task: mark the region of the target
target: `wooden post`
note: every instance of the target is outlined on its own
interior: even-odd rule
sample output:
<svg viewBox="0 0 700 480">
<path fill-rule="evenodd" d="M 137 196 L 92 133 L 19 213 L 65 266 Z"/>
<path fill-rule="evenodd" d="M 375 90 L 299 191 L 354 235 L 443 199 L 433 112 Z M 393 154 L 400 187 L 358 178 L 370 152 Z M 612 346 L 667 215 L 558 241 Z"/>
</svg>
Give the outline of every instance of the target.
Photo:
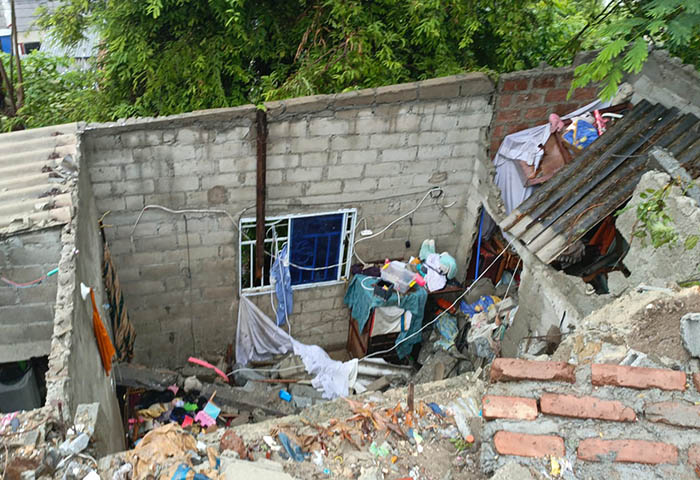
<svg viewBox="0 0 700 480">
<path fill-rule="evenodd" d="M 254 275 L 257 287 L 262 285 L 262 272 L 265 256 L 264 250 L 265 228 L 265 200 L 266 178 L 266 155 L 267 133 L 267 120 L 265 111 L 258 109 L 256 116 L 257 161 L 256 172 L 256 237 L 255 260 L 255 268 Z"/>
</svg>

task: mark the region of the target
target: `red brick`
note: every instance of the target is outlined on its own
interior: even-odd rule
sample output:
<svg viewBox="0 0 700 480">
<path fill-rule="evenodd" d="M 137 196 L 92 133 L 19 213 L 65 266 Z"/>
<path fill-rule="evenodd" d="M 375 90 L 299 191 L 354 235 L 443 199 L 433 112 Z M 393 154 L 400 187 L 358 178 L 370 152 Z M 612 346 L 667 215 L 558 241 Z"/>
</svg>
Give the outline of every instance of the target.
<svg viewBox="0 0 700 480">
<path fill-rule="evenodd" d="M 685 390 L 686 386 L 686 373 L 672 370 L 624 366 L 618 365 L 594 364 L 591 366 L 592 376 L 592 384 L 600 386 L 605 385 L 609 385 L 639 389 L 658 388 L 664 390 Z"/>
<path fill-rule="evenodd" d="M 513 98 L 513 95 L 509 94 L 502 94 L 499 99 L 499 105 L 498 103 L 499 108 L 506 108 L 510 106 Z"/>
<path fill-rule="evenodd" d="M 547 92 L 545 96 L 545 102 L 549 103 L 562 102 L 566 100 L 567 95 L 568 91 L 567 89 L 560 88 L 558 89 L 552 89 Z"/>
<path fill-rule="evenodd" d="M 538 412 L 537 401 L 531 398 L 487 395 L 482 398 L 482 416 L 486 419 L 502 418 L 522 420 L 533 420 L 537 418 Z"/>
<path fill-rule="evenodd" d="M 565 455 L 564 440 L 559 436 L 523 434 L 503 431 L 499 431 L 494 436 L 494 444 L 497 452 L 502 455 L 513 455 L 527 457 L 541 457 L 554 456 L 561 457 Z"/>
<path fill-rule="evenodd" d="M 594 461 L 598 462 L 611 460 L 615 462 L 626 463 L 658 464 L 667 463 L 674 464 L 678 462 L 678 451 L 676 447 L 666 443 L 637 440 L 605 440 L 598 438 L 588 438 L 579 443 L 577 455 L 580 460 Z"/>
<path fill-rule="evenodd" d="M 700 406 L 695 405 L 685 402 L 679 402 L 669 401 L 650 404 L 645 409 L 645 415 L 648 420 L 653 422 L 685 427 L 700 428 Z"/>
<path fill-rule="evenodd" d="M 500 111 L 496 116 L 496 122 L 501 123 L 506 123 L 518 120 L 519 119 L 521 110 L 506 110 L 504 111 Z"/>
<path fill-rule="evenodd" d="M 543 75 L 534 79 L 533 80 L 533 88 L 551 88 L 555 87 L 556 81 L 556 75 Z"/>
<path fill-rule="evenodd" d="M 491 155 L 492 159 L 496 154 L 500 146 L 502 140 L 500 139 L 496 139 L 498 140 L 492 140 L 490 147 L 489 154 Z"/>
<path fill-rule="evenodd" d="M 532 123 L 517 123 L 519 124 L 509 125 L 506 131 L 506 134 L 510 134 L 524 130 L 533 126 Z"/>
<path fill-rule="evenodd" d="M 517 79 L 512 79 L 504 81 L 501 91 L 520 91 L 528 89 L 528 83 L 529 83 L 527 78 L 519 78 Z"/>
<path fill-rule="evenodd" d="M 594 87 L 587 87 L 585 88 L 581 88 L 575 89 L 572 98 L 579 101 L 584 101 L 589 103 L 597 98 L 597 89 Z"/>
<path fill-rule="evenodd" d="M 519 105 L 528 104 L 532 105 L 541 103 L 543 98 L 542 94 L 536 93 L 526 93 L 520 94 L 515 96 L 514 101 L 514 105 Z"/>
<path fill-rule="evenodd" d="M 697 473 L 700 468 L 700 443 L 695 443 L 690 446 L 688 450 L 688 463 L 695 469 Z"/>
<path fill-rule="evenodd" d="M 696 391 L 700 392 L 700 373 L 694 373 L 692 377 L 693 382 L 696 389 Z"/>
<path fill-rule="evenodd" d="M 491 138 L 494 139 L 498 138 L 502 138 L 506 133 L 505 125 L 499 125 L 495 127 L 494 128 L 491 133 Z"/>
<path fill-rule="evenodd" d="M 549 112 L 549 106 L 542 106 L 540 107 L 532 108 L 527 110 L 525 114 L 525 119 L 530 120 L 541 120 L 546 123 L 547 119 L 547 116 Z"/>
<path fill-rule="evenodd" d="M 540 399 L 540 406 L 543 414 L 586 419 L 590 418 L 604 420 L 624 422 L 631 422 L 636 421 L 635 411 L 618 401 L 609 401 L 589 396 L 578 397 L 573 395 L 566 395 L 552 394 L 544 393 Z"/>
<path fill-rule="evenodd" d="M 562 381 L 571 383 L 575 383 L 575 366 L 564 362 L 538 361 L 533 361 L 511 358 L 498 358 L 492 363 L 490 377 L 492 382 L 503 381 L 516 381 L 525 380 L 548 381 Z"/>
<path fill-rule="evenodd" d="M 553 112 L 561 116 L 568 114 L 580 108 L 580 105 L 575 103 L 565 103 L 563 104 L 558 104 L 553 107 Z"/>
</svg>

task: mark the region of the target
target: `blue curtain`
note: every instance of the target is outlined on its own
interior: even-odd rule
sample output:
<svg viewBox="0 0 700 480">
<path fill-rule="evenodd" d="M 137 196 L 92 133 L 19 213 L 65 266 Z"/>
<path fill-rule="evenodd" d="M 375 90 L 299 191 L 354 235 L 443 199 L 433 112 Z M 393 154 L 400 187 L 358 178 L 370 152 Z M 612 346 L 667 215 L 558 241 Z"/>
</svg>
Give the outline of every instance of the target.
<svg viewBox="0 0 700 480">
<path fill-rule="evenodd" d="M 290 260 L 292 264 L 310 268 L 324 267 L 330 265 L 337 265 L 340 261 L 341 238 L 343 227 L 344 214 L 333 214 L 321 216 L 292 218 L 291 222 L 290 245 L 291 249 Z M 290 271 L 293 286 L 310 283 L 337 280 L 338 267 L 312 271 L 299 269 L 291 266 Z"/>
</svg>

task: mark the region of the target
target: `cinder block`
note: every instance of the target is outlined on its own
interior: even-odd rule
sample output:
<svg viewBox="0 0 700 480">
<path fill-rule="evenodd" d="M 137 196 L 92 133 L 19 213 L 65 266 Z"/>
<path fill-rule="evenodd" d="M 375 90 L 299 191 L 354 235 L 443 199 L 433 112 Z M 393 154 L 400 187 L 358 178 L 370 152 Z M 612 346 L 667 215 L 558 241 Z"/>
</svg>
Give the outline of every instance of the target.
<svg viewBox="0 0 700 480">
<path fill-rule="evenodd" d="M 395 163 L 391 163 L 377 163 L 369 164 L 364 167 L 364 177 L 380 177 L 392 175 L 396 174 L 399 166 Z"/>
<path fill-rule="evenodd" d="M 314 152 L 310 153 L 305 153 L 300 156 L 301 160 L 301 167 L 313 167 L 326 166 L 329 162 L 329 152 Z"/>
<path fill-rule="evenodd" d="M 332 151 L 353 150 L 360 150 L 368 148 L 370 136 L 365 134 L 361 135 L 334 136 L 331 140 L 330 147 Z"/>
<path fill-rule="evenodd" d="M 419 132 L 421 133 L 412 134 L 408 135 L 407 141 L 408 145 L 430 145 L 443 144 L 445 143 L 446 133 L 444 132 Z"/>
<path fill-rule="evenodd" d="M 199 189 L 200 183 L 199 178 L 194 176 L 184 176 L 180 177 L 162 178 L 156 180 L 156 192 L 160 193 L 175 192 L 181 192 L 195 190 Z"/>
<path fill-rule="evenodd" d="M 393 148 L 400 147 L 406 145 L 408 136 L 406 133 L 391 133 L 387 134 L 375 134 L 370 136 L 370 146 L 373 148 Z"/>
<path fill-rule="evenodd" d="M 378 154 L 376 150 L 346 150 L 341 153 L 340 159 L 343 164 L 354 164 L 371 163 L 376 161 Z"/>
<path fill-rule="evenodd" d="M 126 209 L 125 201 L 123 197 L 116 196 L 109 198 L 104 198 L 96 199 L 95 203 L 97 208 L 100 212 L 113 211 L 122 211 Z"/>
<path fill-rule="evenodd" d="M 312 196 L 313 195 L 321 195 L 326 194 L 337 193 L 341 191 L 341 182 L 336 180 L 337 181 L 331 181 L 319 182 L 307 185 L 306 195 Z"/>
<path fill-rule="evenodd" d="M 392 131 L 391 124 L 391 118 L 371 117 L 369 118 L 357 118 L 355 126 L 355 132 L 359 134 L 388 133 Z"/>
<path fill-rule="evenodd" d="M 390 149 L 386 149 L 382 151 L 381 156 L 381 161 L 385 163 L 390 162 L 397 162 L 411 160 L 415 159 L 418 151 L 417 147 L 408 147 L 406 148 Z"/>
<path fill-rule="evenodd" d="M 131 195 L 140 194 L 142 195 L 154 193 L 155 189 L 154 181 L 150 179 L 145 179 L 141 180 L 129 180 L 112 182 L 112 192 L 116 195 Z"/>
<path fill-rule="evenodd" d="M 323 136 L 345 134 L 349 133 L 351 128 L 350 123 L 346 120 L 336 119 L 328 117 L 330 118 L 320 118 L 310 119 L 308 129 L 310 135 L 319 135 Z"/>
<path fill-rule="evenodd" d="M 312 168 L 299 168 L 291 169 L 286 172 L 286 177 L 288 182 L 316 182 L 321 180 L 323 172 L 323 168 L 319 167 L 314 167 Z"/>
<path fill-rule="evenodd" d="M 453 147 L 452 145 L 430 145 L 428 146 L 424 145 L 419 147 L 417 157 L 419 160 L 434 159 L 450 157 Z"/>
<path fill-rule="evenodd" d="M 300 162 L 300 156 L 297 154 L 285 154 L 283 155 L 268 155 L 266 159 L 266 163 L 267 169 L 271 170 L 276 169 L 289 169 L 294 168 L 298 166 Z"/>
<path fill-rule="evenodd" d="M 109 182 L 121 180 L 123 179 L 123 174 L 122 167 L 118 166 L 101 166 L 99 167 L 94 167 L 90 169 L 90 177 L 93 182 Z"/>
<path fill-rule="evenodd" d="M 363 178 L 365 179 L 353 180 L 343 180 L 343 193 L 362 192 L 374 192 L 378 189 L 379 179 L 377 178 Z"/>
<path fill-rule="evenodd" d="M 233 157 L 219 160 L 219 172 L 223 173 L 232 172 L 242 172 L 255 171 L 257 158 L 253 156 L 246 156 L 242 157 Z M 269 169 L 269 162 L 272 156 L 267 156 L 268 164 Z"/>
<path fill-rule="evenodd" d="M 363 166 L 359 165 L 358 167 L 354 168 L 349 168 L 346 166 L 332 166 L 328 167 L 328 179 L 335 179 L 358 178 L 363 175 Z"/>
<path fill-rule="evenodd" d="M 120 135 L 120 141 L 121 145 L 125 148 L 133 148 L 145 145 L 145 135 L 143 131 L 136 131 L 132 132 L 127 132 Z"/>
<path fill-rule="evenodd" d="M 321 135 L 323 136 L 316 136 L 293 138 L 290 143 L 290 151 L 294 153 L 319 152 L 329 149 L 330 137 Z"/>
</svg>

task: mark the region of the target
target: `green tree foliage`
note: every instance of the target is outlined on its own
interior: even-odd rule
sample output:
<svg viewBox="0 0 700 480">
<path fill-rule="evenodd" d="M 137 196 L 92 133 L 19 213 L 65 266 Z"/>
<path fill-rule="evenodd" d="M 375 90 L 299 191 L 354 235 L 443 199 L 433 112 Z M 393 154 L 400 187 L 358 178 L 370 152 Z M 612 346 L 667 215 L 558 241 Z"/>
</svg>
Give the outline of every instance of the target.
<svg viewBox="0 0 700 480">
<path fill-rule="evenodd" d="M 577 5 L 598 5 L 597 1 L 553 0 L 191 0 L 63 0 L 57 10 L 44 12 L 41 24 L 64 44 L 75 44 L 89 27 L 97 29 L 103 42 L 97 66 L 103 74 L 99 84 L 107 106 L 102 115 L 104 119 L 131 116 L 164 115 L 199 109 L 222 107 L 302 95 L 336 92 L 442 76 L 470 70 L 505 71 L 536 67 L 549 53 L 559 50 L 585 23 L 586 11 Z M 564 54 L 555 63 L 566 64 L 572 59 Z"/>
<path fill-rule="evenodd" d="M 613 0 L 608 6 L 606 15 L 599 20 L 599 25 L 591 31 L 590 36 L 601 41 L 604 46 L 592 62 L 577 67 L 572 89 L 593 82 L 602 82 L 601 98 L 610 98 L 614 96 L 625 73 L 637 73 L 641 71 L 651 48 L 665 48 L 685 62 L 700 68 L 700 0 Z"/>
<path fill-rule="evenodd" d="M 97 75 L 95 71 L 75 69 L 69 70 L 73 66 L 69 60 L 53 57 L 36 51 L 22 58 L 22 68 L 24 75 L 24 102 L 15 115 L 8 115 L 8 112 L 0 112 L 0 130 L 10 131 L 20 128 L 30 128 L 77 121 L 91 121 L 101 119 L 102 113 L 101 98 L 96 88 Z M 0 57 L 5 65 L 10 65 L 10 55 L 0 52 Z M 16 88 L 18 79 L 14 78 Z"/>
</svg>

